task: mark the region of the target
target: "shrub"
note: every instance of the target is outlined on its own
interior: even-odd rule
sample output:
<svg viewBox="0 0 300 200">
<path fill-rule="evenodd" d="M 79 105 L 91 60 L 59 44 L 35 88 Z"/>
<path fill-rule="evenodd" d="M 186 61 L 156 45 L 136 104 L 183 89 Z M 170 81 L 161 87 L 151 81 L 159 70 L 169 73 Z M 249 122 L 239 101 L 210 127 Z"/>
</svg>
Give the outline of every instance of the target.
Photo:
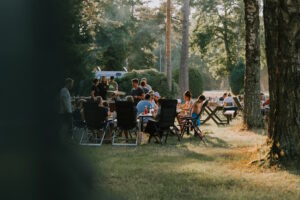
<svg viewBox="0 0 300 200">
<path fill-rule="evenodd" d="M 194 98 L 195 98 L 202 94 L 203 92 L 203 79 L 202 74 L 200 69 L 195 67 L 191 67 L 190 69 L 189 67 L 189 85 L 190 91 L 191 91 Z M 179 69 L 178 69 L 173 72 L 173 77 L 178 84 L 179 81 Z"/>
<path fill-rule="evenodd" d="M 158 91 L 162 97 L 171 98 L 175 97 L 178 93 L 178 86 L 175 82 L 174 79 L 172 85 L 173 85 L 172 92 L 169 92 L 167 82 L 167 78 L 165 74 L 161 73 L 156 70 L 152 69 L 148 69 L 146 70 L 135 70 L 126 74 L 125 76 L 120 79 L 115 80 L 118 82 L 119 86 L 119 90 L 122 91 L 127 92 L 125 93 L 130 94 L 131 88 L 132 88 L 131 81 L 134 78 L 138 78 L 139 80 L 144 77 L 147 78 L 147 81 L 154 91 Z"/>
<path fill-rule="evenodd" d="M 234 95 L 239 95 L 244 89 L 244 74 L 245 66 L 243 62 L 241 60 L 234 68 L 232 72 L 231 71 L 230 82 L 231 90 Z"/>
</svg>

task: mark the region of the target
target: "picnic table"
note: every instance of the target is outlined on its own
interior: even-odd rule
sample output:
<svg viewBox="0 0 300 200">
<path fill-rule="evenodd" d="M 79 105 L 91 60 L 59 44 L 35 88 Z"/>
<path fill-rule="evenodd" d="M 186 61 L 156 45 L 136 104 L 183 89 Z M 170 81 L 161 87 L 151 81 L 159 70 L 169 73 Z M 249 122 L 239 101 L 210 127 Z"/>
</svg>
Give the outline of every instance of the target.
<svg viewBox="0 0 300 200">
<path fill-rule="evenodd" d="M 144 119 L 147 118 L 153 118 L 153 114 L 152 113 L 148 113 L 146 114 L 142 113 L 138 115 L 138 119 L 140 119 L 141 124 L 140 125 L 140 129 L 143 133 L 144 128 L 143 127 Z"/>
<path fill-rule="evenodd" d="M 217 125 L 224 125 L 228 123 L 228 120 L 226 119 L 221 119 L 223 118 L 219 116 L 219 111 L 223 111 L 224 107 L 224 106 L 219 104 L 216 102 L 209 102 L 205 109 L 205 113 L 206 112 L 208 116 L 200 123 L 205 124 L 208 120 L 212 119 Z"/>
</svg>

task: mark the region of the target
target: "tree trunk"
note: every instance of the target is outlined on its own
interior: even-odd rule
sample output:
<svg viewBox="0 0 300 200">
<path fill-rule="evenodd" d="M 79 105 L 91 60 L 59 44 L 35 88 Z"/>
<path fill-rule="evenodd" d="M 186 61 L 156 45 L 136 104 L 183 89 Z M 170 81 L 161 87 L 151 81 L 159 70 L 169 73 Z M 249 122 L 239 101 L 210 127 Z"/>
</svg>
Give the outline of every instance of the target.
<svg viewBox="0 0 300 200">
<path fill-rule="evenodd" d="M 266 53 L 269 76 L 270 108 L 270 112 L 269 116 L 270 120 L 268 133 L 269 143 L 271 146 L 270 156 L 271 162 L 280 162 L 288 160 L 292 160 L 300 157 L 300 83 L 300 0 L 289 1 L 283 0 L 264 0 L 264 19 L 265 27 L 266 49 Z"/>
<path fill-rule="evenodd" d="M 189 58 L 189 24 L 190 4 L 190 0 L 184 0 L 184 4 L 182 9 L 183 13 L 183 23 L 182 28 L 183 26 L 182 33 L 182 45 L 181 54 L 180 69 L 179 80 L 180 94 L 181 94 L 185 93 L 183 92 L 189 89 L 189 64 L 188 66 Z"/>
<path fill-rule="evenodd" d="M 244 0 L 245 8 L 245 20 L 246 28 L 245 26 L 246 40 L 246 50 L 245 48 L 246 56 L 245 76 L 244 95 L 244 116 L 243 121 L 247 128 L 256 128 L 262 126 L 262 118 L 260 108 L 260 52 L 259 19 L 259 4 L 258 0 Z"/>
<path fill-rule="evenodd" d="M 171 0 L 167 0 L 166 13 L 167 11 L 166 29 L 166 72 L 167 76 L 168 84 L 169 91 L 172 91 L 172 76 L 171 59 Z"/>
</svg>

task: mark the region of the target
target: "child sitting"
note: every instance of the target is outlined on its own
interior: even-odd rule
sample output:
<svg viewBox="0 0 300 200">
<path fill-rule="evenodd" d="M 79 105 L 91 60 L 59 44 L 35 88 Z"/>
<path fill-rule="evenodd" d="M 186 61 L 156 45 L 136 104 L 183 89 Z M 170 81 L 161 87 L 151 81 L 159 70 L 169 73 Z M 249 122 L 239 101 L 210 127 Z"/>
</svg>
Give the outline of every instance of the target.
<svg viewBox="0 0 300 200">
<path fill-rule="evenodd" d="M 193 119 L 197 119 L 197 126 L 201 125 L 200 124 L 200 117 L 197 116 L 200 114 L 200 113 L 202 109 L 203 103 L 205 100 L 206 99 L 204 95 L 200 95 L 195 103 L 194 103 L 192 107 L 192 111 L 191 115 Z"/>
</svg>

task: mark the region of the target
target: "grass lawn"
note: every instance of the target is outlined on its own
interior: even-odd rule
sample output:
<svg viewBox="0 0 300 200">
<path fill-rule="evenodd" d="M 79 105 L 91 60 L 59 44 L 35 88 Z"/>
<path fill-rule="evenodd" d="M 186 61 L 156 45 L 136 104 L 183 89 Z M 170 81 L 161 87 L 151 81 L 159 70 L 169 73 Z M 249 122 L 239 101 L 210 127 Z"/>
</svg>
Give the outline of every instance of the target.
<svg viewBox="0 0 300 200">
<path fill-rule="evenodd" d="M 207 145 L 192 136 L 186 136 L 182 142 L 178 143 L 175 137 L 170 137 L 166 145 L 151 144 L 140 146 L 136 148 L 128 147 L 116 147 L 106 144 L 98 148 L 91 148 L 83 147 L 84 151 L 88 153 L 97 172 L 95 175 L 97 182 L 97 189 L 103 188 L 109 196 L 113 196 L 117 199 L 300 199 L 300 167 L 296 170 L 262 169 L 248 164 L 251 160 L 260 157 L 256 149 L 264 142 L 265 138 L 260 132 L 265 132 L 262 130 L 256 133 L 247 131 L 240 131 L 238 127 L 239 120 L 235 120 L 232 125 L 225 127 L 218 127 L 212 124 L 203 125 L 202 130 L 207 133 Z"/>
</svg>

